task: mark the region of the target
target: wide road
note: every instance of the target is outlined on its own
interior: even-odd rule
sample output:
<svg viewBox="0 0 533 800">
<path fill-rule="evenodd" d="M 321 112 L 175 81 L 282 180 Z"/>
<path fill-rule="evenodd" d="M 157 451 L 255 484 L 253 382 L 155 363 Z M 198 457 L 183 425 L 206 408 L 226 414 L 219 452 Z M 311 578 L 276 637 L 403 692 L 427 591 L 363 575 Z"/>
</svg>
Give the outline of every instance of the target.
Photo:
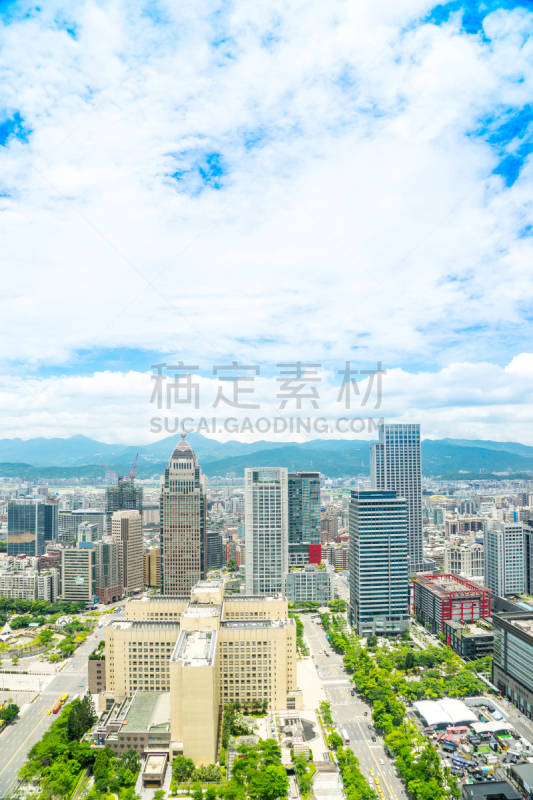
<svg viewBox="0 0 533 800">
<path fill-rule="evenodd" d="M 386 800 L 407 800 L 407 796 L 401 779 L 391 758 L 386 755 L 383 742 L 372 727 L 371 710 L 359 697 L 350 695 L 352 686 L 342 664 L 342 658 L 334 653 L 327 642 L 324 630 L 318 623 L 311 620 L 309 615 L 301 614 L 301 618 L 304 625 L 305 633 L 316 667 L 332 709 L 332 714 L 339 729 L 347 731 L 350 741 L 349 746 L 359 760 L 362 773 L 368 778 L 370 768 L 378 778 Z M 326 650 L 331 654 L 328 658 L 325 654 Z M 371 741 L 374 735 L 376 742 Z"/>
<path fill-rule="evenodd" d="M 31 747 L 40 740 L 57 716 L 47 713 L 62 695 L 68 692 L 71 696 L 85 693 L 88 684 L 87 669 L 87 662 L 89 654 L 94 651 L 104 635 L 104 627 L 96 629 L 76 651 L 72 658 L 68 660 L 62 670 L 30 706 L 16 723 L 11 726 L 0 741 L 0 797 L 4 797 L 16 779 L 18 772 L 22 766 Z M 112 615 L 104 619 L 106 623 L 112 619 L 123 617 Z"/>
</svg>

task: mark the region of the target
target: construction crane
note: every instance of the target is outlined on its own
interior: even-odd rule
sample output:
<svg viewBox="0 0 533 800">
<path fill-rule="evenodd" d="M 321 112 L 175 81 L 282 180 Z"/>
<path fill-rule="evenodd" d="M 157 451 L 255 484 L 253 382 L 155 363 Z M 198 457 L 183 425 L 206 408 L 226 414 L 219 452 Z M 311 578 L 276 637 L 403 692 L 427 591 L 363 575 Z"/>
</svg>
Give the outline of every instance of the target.
<svg viewBox="0 0 533 800">
<path fill-rule="evenodd" d="M 126 480 L 134 481 L 135 474 L 138 458 L 138 454 L 137 452 L 133 466 L 126 477 L 121 476 L 117 476 L 116 472 L 110 469 L 104 462 L 100 461 L 100 462 L 111 476 L 117 483 L 119 485 Z"/>
<path fill-rule="evenodd" d="M 132 469 L 131 469 L 126 478 L 126 480 L 131 480 L 133 483 L 135 475 L 135 474 L 138 458 L 138 454 L 137 452 L 135 459 Z"/>
<path fill-rule="evenodd" d="M 117 476 L 117 474 L 107 466 L 104 462 L 100 461 L 100 462 L 105 468 L 112 478 L 118 483 L 122 480 L 120 476 Z"/>
</svg>

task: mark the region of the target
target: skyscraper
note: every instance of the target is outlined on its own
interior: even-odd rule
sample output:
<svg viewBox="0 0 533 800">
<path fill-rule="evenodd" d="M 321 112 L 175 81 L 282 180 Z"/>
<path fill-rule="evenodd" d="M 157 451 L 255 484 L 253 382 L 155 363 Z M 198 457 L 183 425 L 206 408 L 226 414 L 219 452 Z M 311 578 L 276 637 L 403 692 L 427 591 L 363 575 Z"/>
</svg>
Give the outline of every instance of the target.
<svg viewBox="0 0 533 800">
<path fill-rule="evenodd" d="M 7 548 L 8 556 L 15 556 L 24 554 L 28 556 L 40 556 L 44 554 L 45 542 L 45 504 L 38 500 L 26 499 L 18 499 L 8 501 L 8 521 Z"/>
<path fill-rule="evenodd" d="M 114 512 L 111 518 L 111 530 L 113 540 L 119 543 L 120 577 L 124 593 L 129 594 L 143 590 L 144 585 L 144 564 L 143 555 L 142 522 L 141 514 L 135 510 L 123 510 Z"/>
<path fill-rule="evenodd" d="M 161 589 L 163 594 L 186 595 L 198 581 L 205 579 L 206 573 L 206 503 L 205 478 L 192 449 L 182 433 L 182 439 L 173 452 L 161 481 L 160 518 L 161 576 Z"/>
<path fill-rule="evenodd" d="M 320 545 L 321 541 L 320 486 L 320 473 L 315 472 L 288 473 L 288 533 L 289 565 L 309 564 L 309 545 Z"/>
<path fill-rule="evenodd" d="M 245 473 L 245 533 L 246 563 L 246 594 L 251 595 L 268 595 L 283 593 L 283 576 L 288 570 L 288 470 L 284 468 L 246 468 Z"/>
<path fill-rule="evenodd" d="M 502 522 L 488 518 L 484 524 L 484 585 L 495 594 L 503 597 L 513 594 L 520 594 L 524 592 L 526 580 L 526 560 L 524 550 L 524 531 L 523 524 L 518 522 Z"/>
<path fill-rule="evenodd" d="M 420 424 L 382 424 L 379 428 L 379 443 L 371 445 L 371 484 L 373 489 L 396 490 L 399 497 L 405 498 L 407 511 L 407 544 L 410 573 L 424 569 L 423 546 L 422 487 Z M 432 568 L 429 561 L 428 568 Z"/>
<path fill-rule="evenodd" d="M 351 623 L 359 635 L 384 634 L 397 634 L 409 628 L 407 544 L 407 500 L 398 496 L 395 490 L 372 490 L 367 491 L 352 491 L 350 507 L 350 615 Z"/>
<path fill-rule="evenodd" d="M 135 485 L 134 480 L 122 479 L 115 485 L 106 487 L 106 505 L 107 531 L 109 534 L 110 528 L 110 522 L 113 512 L 121 510 L 137 510 L 142 516 L 143 488 Z"/>
<path fill-rule="evenodd" d="M 46 541 L 58 540 L 58 513 L 59 507 L 57 499 L 55 499 L 51 502 L 45 502 L 45 524 L 44 537 Z"/>
</svg>

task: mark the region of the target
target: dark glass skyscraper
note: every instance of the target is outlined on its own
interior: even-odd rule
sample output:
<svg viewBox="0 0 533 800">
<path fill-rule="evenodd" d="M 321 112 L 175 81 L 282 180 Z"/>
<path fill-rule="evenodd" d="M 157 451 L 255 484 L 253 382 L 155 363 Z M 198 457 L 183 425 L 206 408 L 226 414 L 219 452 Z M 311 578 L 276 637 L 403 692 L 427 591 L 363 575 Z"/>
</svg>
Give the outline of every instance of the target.
<svg viewBox="0 0 533 800">
<path fill-rule="evenodd" d="M 143 488 L 135 485 L 133 481 L 127 480 L 122 480 L 116 485 L 106 487 L 106 505 L 107 531 L 111 531 L 111 518 L 113 513 L 117 511 L 128 510 L 135 510 L 142 514 Z"/>
<path fill-rule="evenodd" d="M 321 540 L 320 525 L 320 473 L 315 472 L 288 473 L 288 530 L 289 544 L 320 544 Z"/>
<path fill-rule="evenodd" d="M 45 541 L 58 540 L 58 511 L 59 507 L 57 503 L 45 503 L 45 522 L 44 537 Z"/>
<path fill-rule="evenodd" d="M 8 522 L 7 551 L 9 556 L 25 555 L 30 556 L 40 556 L 44 554 L 45 548 L 45 523 L 46 505 L 40 501 L 19 499 L 8 501 Z"/>
</svg>

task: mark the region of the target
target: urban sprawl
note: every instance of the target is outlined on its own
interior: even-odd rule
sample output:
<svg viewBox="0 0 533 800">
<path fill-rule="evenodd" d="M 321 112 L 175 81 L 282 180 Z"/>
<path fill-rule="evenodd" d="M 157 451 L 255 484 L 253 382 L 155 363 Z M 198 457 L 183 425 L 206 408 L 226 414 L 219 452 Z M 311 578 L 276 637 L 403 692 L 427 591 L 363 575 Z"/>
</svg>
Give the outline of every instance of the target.
<svg viewBox="0 0 533 800">
<path fill-rule="evenodd" d="M 105 485 L 3 478 L 0 488 L 0 797 L 131 800 L 174 797 L 238 800 L 343 800 L 441 800 L 445 798 L 512 800 L 533 795 L 533 478 L 501 475 L 445 481 L 422 476 L 420 425 L 381 424 L 378 441 L 370 446 L 370 477 L 331 478 L 318 472 L 293 472 L 276 464 L 244 468 L 244 477 L 208 478 L 183 433 L 159 481 L 137 479 L 134 471 Z"/>
</svg>

